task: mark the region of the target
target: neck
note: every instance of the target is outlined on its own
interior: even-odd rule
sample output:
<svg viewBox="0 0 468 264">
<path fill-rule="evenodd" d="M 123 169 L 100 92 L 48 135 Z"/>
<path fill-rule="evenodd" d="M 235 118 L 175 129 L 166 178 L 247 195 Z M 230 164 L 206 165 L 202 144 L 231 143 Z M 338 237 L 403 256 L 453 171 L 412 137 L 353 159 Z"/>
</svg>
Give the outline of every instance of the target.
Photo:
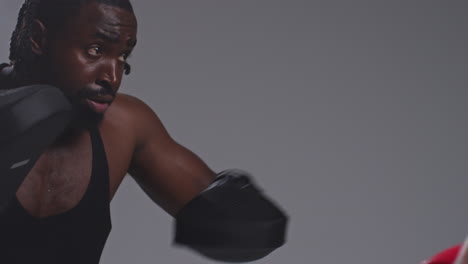
<svg viewBox="0 0 468 264">
<path fill-rule="evenodd" d="M 74 115 L 70 121 L 68 125 L 60 135 L 56 138 L 54 142 L 50 147 L 52 149 L 58 149 L 62 147 L 67 146 L 74 143 L 77 138 L 85 132 L 89 130 L 90 127 L 99 125 L 99 121 L 95 119 L 91 119 L 83 116 Z"/>
<path fill-rule="evenodd" d="M 51 145 L 49 148 L 53 149 L 57 149 L 63 147 L 63 146 L 67 146 L 73 143 L 76 139 L 80 135 L 86 130 L 88 130 L 84 127 L 80 127 L 75 125 L 70 125 L 59 135 Z"/>
</svg>

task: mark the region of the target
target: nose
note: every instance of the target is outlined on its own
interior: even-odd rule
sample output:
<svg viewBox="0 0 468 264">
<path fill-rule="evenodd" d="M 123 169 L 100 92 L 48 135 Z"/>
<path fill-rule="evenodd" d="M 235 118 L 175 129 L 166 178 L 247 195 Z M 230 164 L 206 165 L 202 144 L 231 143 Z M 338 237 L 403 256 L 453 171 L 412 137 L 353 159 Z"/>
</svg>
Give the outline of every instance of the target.
<svg viewBox="0 0 468 264">
<path fill-rule="evenodd" d="M 99 72 L 96 80 L 96 84 L 103 87 L 105 89 L 109 89 L 112 91 L 105 91 L 108 92 L 112 92 L 113 95 L 118 89 L 120 85 L 121 80 L 122 72 L 119 68 L 118 62 L 113 60 L 108 60 L 100 66 Z"/>
</svg>

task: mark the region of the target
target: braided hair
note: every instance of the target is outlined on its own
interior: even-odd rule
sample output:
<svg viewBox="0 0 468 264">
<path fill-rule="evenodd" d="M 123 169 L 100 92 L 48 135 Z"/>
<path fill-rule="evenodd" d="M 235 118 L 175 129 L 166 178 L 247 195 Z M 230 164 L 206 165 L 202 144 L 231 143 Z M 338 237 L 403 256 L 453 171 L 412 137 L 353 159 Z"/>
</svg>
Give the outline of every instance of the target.
<svg viewBox="0 0 468 264">
<path fill-rule="evenodd" d="M 10 53 L 9 55 L 10 65 L 14 67 L 15 72 L 22 76 L 26 76 L 30 75 L 30 67 L 35 60 L 37 56 L 33 53 L 30 39 L 32 35 L 32 28 L 34 20 L 38 19 L 44 24 L 47 29 L 48 34 L 55 35 L 61 28 L 67 19 L 77 14 L 82 4 L 93 1 L 119 7 L 131 12 L 133 12 L 133 8 L 129 0 L 25 0 L 19 11 L 17 24 L 12 34 L 10 44 Z M 130 74 L 130 65 L 125 63 L 125 74 Z"/>
</svg>

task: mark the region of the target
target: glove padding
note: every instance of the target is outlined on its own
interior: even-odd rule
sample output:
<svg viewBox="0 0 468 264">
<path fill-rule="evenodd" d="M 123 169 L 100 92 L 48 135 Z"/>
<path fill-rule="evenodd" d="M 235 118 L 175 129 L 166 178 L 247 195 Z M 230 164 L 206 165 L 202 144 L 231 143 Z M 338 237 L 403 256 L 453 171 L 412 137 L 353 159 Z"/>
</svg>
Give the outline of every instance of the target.
<svg viewBox="0 0 468 264">
<path fill-rule="evenodd" d="M 186 246 L 209 258 L 227 262 L 243 262 L 257 260 L 266 256 L 285 243 L 287 216 L 255 187 L 247 173 L 239 170 L 228 170 L 219 174 L 213 183 L 204 191 L 197 196 L 178 212 L 175 219 L 175 243 Z"/>
<path fill-rule="evenodd" d="M 72 108 L 69 102 L 59 89 L 48 85 L 34 85 L 19 88 L 4 90 L 0 90 L 0 125 L 1 129 L 0 140 L 0 207 L 5 205 L 9 199 L 13 197 L 21 184 L 42 153 L 65 128 L 72 116 Z"/>
</svg>

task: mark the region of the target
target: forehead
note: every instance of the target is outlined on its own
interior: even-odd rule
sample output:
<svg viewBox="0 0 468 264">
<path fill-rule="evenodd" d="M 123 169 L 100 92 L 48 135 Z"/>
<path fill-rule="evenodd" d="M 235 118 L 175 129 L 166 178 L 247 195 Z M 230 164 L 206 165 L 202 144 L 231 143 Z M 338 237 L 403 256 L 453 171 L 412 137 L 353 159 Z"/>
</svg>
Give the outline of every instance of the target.
<svg viewBox="0 0 468 264">
<path fill-rule="evenodd" d="M 82 4 L 77 15 L 72 17 L 68 22 L 67 29 L 73 31 L 77 34 L 88 34 L 97 31 L 106 31 L 111 34 L 114 32 L 119 34 L 123 33 L 129 37 L 135 38 L 137 27 L 137 21 L 135 15 L 131 12 L 122 8 L 94 1 Z"/>
</svg>

